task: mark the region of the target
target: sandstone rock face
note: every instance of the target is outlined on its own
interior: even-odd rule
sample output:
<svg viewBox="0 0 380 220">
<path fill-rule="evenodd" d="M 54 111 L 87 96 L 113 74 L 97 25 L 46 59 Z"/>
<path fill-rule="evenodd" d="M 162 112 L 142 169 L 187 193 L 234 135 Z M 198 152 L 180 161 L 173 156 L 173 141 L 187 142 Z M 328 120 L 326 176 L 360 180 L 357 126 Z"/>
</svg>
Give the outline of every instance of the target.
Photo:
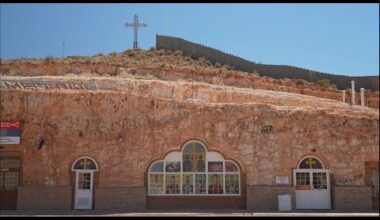
<svg viewBox="0 0 380 220">
<path fill-rule="evenodd" d="M 203 83 L 179 82 L 100 77 L 86 78 L 62 76 L 63 77 L 39 77 L 45 80 L 75 80 L 83 82 L 95 82 L 100 90 L 87 91 L 72 89 L 1 89 L 1 121 L 21 121 L 21 145 L 8 145 L 2 151 L 23 151 L 23 184 L 28 185 L 48 184 L 53 185 L 69 185 L 71 164 L 80 156 L 92 156 L 99 165 L 99 187 L 111 187 L 141 186 L 145 185 L 145 176 L 149 166 L 153 161 L 162 159 L 171 150 L 179 151 L 185 142 L 192 139 L 200 140 L 211 150 L 221 152 L 226 159 L 235 160 L 246 175 L 247 185 L 275 185 L 275 176 L 288 176 L 292 180 L 292 170 L 304 156 L 313 155 L 319 157 L 332 174 L 332 184 L 349 185 L 364 185 L 364 165 L 366 161 L 379 161 L 379 113 L 377 109 L 350 105 L 332 100 L 291 93 L 213 85 Z M 41 150 L 37 149 L 40 135 L 47 141 Z M 33 79 L 30 77 L 2 77 L 2 80 Z M 263 126 L 273 126 L 269 133 L 263 131 Z"/>
<path fill-rule="evenodd" d="M 96 77 L 101 76 L 112 79 L 112 77 L 164 80 L 174 82 L 193 81 L 221 86 L 228 86 L 253 89 L 259 89 L 301 94 L 339 101 L 342 101 L 342 91 L 329 87 L 321 87 L 305 81 L 299 80 L 281 79 L 281 80 L 265 77 L 260 77 L 256 75 L 243 72 L 235 71 L 204 65 L 204 63 L 180 56 L 166 55 L 161 55 L 151 51 L 147 52 L 137 51 L 136 53 L 111 55 L 98 57 L 87 57 L 71 59 L 57 60 L 53 59 L 37 60 L 27 60 L 1 61 L 0 71 L 0 75 L 25 76 L 79 76 Z M 365 91 L 365 106 L 379 109 L 379 91 Z M 346 96 L 346 102 L 351 103 L 351 92 L 347 89 Z M 356 103 L 360 103 L 360 92 L 356 92 Z"/>
</svg>

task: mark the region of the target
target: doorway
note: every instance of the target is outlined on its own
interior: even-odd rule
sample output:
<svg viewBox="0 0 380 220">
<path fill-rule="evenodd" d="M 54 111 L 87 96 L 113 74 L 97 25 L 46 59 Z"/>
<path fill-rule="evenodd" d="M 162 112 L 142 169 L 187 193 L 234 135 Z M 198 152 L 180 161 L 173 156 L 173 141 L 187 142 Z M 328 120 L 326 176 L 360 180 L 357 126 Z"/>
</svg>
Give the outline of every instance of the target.
<svg viewBox="0 0 380 220">
<path fill-rule="evenodd" d="M 72 169 L 75 173 L 75 179 L 74 202 L 74 209 L 81 210 L 89 210 L 93 209 L 93 200 L 94 172 L 98 171 L 98 167 L 96 163 L 92 158 L 86 157 L 81 157 L 74 162 Z"/>
<path fill-rule="evenodd" d="M 17 187 L 19 186 L 20 178 L 20 172 L 21 162 L 20 158 L 0 158 L 0 210 L 17 210 Z"/>
<path fill-rule="evenodd" d="M 306 157 L 299 163 L 298 168 L 293 170 L 294 185 L 296 193 L 296 209 L 331 209 L 330 183 L 329 170 L 324 168 L 323 164 L 318 158 L 314 157 Z"/>
</svg>

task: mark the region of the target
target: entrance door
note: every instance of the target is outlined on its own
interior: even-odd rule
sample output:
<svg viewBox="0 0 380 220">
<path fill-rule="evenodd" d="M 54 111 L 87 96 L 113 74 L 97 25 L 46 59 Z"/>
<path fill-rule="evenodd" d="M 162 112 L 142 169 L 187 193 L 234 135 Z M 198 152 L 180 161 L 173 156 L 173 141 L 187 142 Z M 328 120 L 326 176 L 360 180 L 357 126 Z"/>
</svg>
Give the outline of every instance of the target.
<svg viewBox="0 0 380 220">
<path fill-rule="evenodd" d="M 93 185 L 93 172 L 78 171 L 76 172 L 75 201 L 74 208 L 77 209 L 92 209 L 92 205 Z"/>
<path fill-rule="evenodd" d="M 331 209 L 330 190 L 329 170 L 325 169 L 295 169 L 293 172 L 294 177 L 294 181 L 296 192 L 296 209 Z"/>
<path fill-rule="evenodd" d="M 74 209 L 92 209 L 93 193 L 93 186 L 94 172 L 98 171 L 98 167 L 94 159 L 87 157 L 80 157 L 73 163 L 72 167 L 72 171 L 75 172 L 75 190 L 74 205 Z"/>
<path fill-rule="evenodd" d="M 19 184 L 20 166 L 20 160 L 17 158 L 2 158 L 0 161 L 0 210 L 17 210 L 17 188 Z"/>
</svg>

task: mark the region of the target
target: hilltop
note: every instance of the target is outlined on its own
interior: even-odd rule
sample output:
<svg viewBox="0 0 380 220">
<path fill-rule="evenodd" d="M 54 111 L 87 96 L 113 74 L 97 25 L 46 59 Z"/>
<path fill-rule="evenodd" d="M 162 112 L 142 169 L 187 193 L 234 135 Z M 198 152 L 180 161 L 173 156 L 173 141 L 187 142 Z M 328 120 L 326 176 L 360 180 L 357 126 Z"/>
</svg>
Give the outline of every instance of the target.
<svg viewBox="0 0 380 220">
<path fill-rule="evenodd" d="M 255 74 L 235 70 L 228 66 L 223 66 L 218 63 L 213 64 L 203 58 L 195 59 L 182 55 L 182 51 L 173 51 L 156 50 L 153 47 L 149 50 L 129 50 L 119 53 L 114 52 L 107 55 L 99 54 L 92 56 L 70 56 L 66 58 L 54 58 L 50 56 L 43 59 L 20 59 L 1 61 L 0 72 L 0 76 L 18 76 L 22 77 L 31 76 L 65 76 L 87 78 L 102 77 L 144 80 L 155 80 L 177 82 L 187 82 L 195 85 L 200 83 L 218 86 L 266 90 L 293 93 L 340 101 L 342 100 L 342 91 L 338 90 L 334 85 L 326 84 L 315 84 L 299 79 L 276 79 Z M 379 108 L 379 91 L 366 91 L 365 98 L 366 107 Z M 351 99 L 350 90 L 346 89 L 346 102 L 349 103 Z M 357 91 L 356 96 L 356 104 L 360 103 L 360 95 Z"/>
</svg>

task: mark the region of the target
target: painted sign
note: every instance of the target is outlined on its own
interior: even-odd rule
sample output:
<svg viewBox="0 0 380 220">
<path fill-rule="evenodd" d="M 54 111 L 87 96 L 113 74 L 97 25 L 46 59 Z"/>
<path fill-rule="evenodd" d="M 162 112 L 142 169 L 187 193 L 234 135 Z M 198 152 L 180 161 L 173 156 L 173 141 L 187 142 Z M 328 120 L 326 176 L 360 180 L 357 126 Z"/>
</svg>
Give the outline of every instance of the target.
<svg viewBox="0 0 380 220">
<path fill-rule="evenodd" d="M 289 184 L 289 180 L 288 176 L 276 176 L 276 184 Z"/>
<path fill-rule="evenodd" d="M 6 90 L 27 89 L 43 89 L 47 90 L 52 89 L 61 89 L 82 90 L 99 90 L 99 89 L 96 83 L 90 83 L 63 81 L 56 81 L 34 80 L 26 79 L 24 80 L 0 80 L 0 90 Z"/>
<path fill-rule="evenodd" d="M 0 122 L 0 143 L 1 145 L 8 144 L 20 144 L 20 123 L 18 122 Z"/>
</svg>

